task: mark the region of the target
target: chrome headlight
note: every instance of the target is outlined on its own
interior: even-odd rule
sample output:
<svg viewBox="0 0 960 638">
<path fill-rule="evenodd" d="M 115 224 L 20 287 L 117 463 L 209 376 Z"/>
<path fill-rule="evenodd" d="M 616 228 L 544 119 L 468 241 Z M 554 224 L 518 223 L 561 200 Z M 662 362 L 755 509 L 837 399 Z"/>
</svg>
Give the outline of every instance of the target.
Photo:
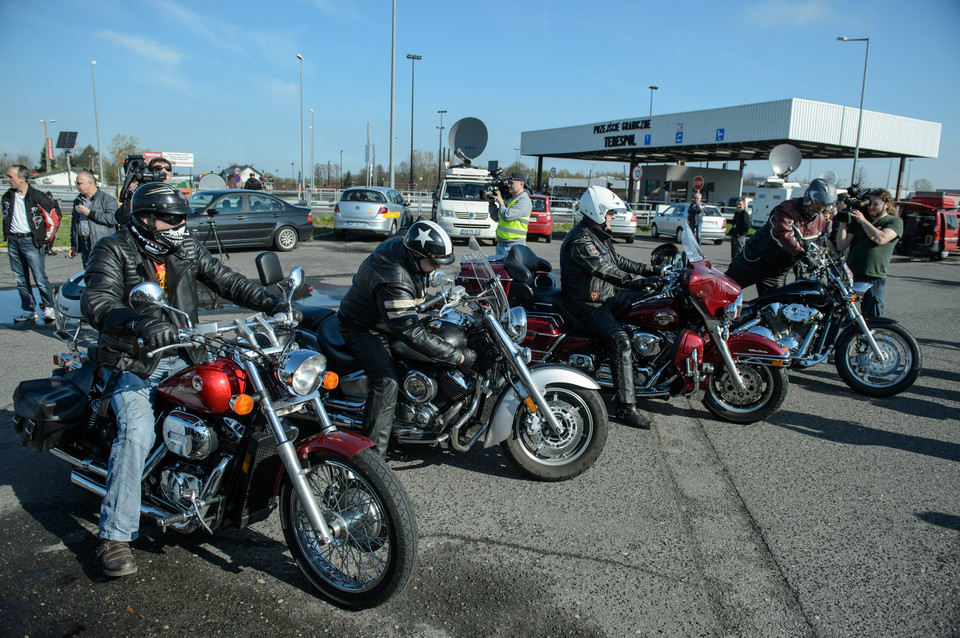
<svg viewBox="0 0 960 638">
<path fill-rule="evenodd" d="M 527 329 L 527 316 L 524 308 L 520 307 L 514 307 L 506 311 L 501 317 L 500 321 L 513 341 L 518 344 L 522 342 L 525 337 Z"/>
<path fill-rule="evenodd" d="M 740 292 L 734 302 L 730 303 L 725 310 L 725 318 L 730 321 L 734 321 L 740 318 L 742 307 L 742 291 Z"/>
<path fill-rule="evenodd" d="M 321 376 L 325 370 L 326 364 L 326 359 L 324 355 L 308 350 L 294 350 L 283 357 L 280 362 L 276 373 L 279 381 L 288 387 L 297 395 L 306 396 L 316 391 L 321 383 Z"/>
<path fill-rule="evenodd" d="M 867 292 L 871 287 L 871 284 L 862 282 L 857 282 L 851 284 L 850 288 L 854 295 L 856 301 L 862 301 L 862 300 Z"/>
</svg>

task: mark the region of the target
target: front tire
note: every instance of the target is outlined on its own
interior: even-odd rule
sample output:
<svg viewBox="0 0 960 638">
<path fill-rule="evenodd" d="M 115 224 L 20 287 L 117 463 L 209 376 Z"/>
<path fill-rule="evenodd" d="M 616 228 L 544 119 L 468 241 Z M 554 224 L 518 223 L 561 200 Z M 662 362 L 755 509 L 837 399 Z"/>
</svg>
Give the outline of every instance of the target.
<svg viewBox="0 0 960 638">
<path fill-rule="evenodd" d="M 859 331 L 855 325 L 844 331 L 836 342 L 834 355 L 837 371 L 845 383 L 860 394 L 877 397 L 893 396 L 911 387 L 922 369 L 922 356 L 919 346 L 914 338 L 908 331 L 898 324 L 879 324 L 867 318 L 867 324 L 883 354 L 883 359 L 878 361 L 867 342 L 861 338 Z"/>
<path fill-rule="evenodd" d="M 278 251 L 285 252 L 291 251 L 297 246 L 299 239 L 298 233 L 296 229 L 290 226 L 282 226 L 277 232 L 274 239 L 274 244 Z"/>
<path fill-rule="evenodd" d="M 327 452 L 316 453 L 309 456 L 306 477 L 323 515 L 335 532 L 335 540 L 325 545 L 315 533 L 289 480 L 285 480 L 280 490 L 280 517 L 285 540 L 299 568 L 323 597 L 337 604 L 354 609 L 370 608 L 381 604 L 403 589 L 413 573 L 417 556 L 417 534 L 413 508 L 398 478 L 374 449 L 366 448 L 349 459 Z"/>
<path fill-rule="evenodd" d="M 652 238 L 656 239 L 660 237 L 660 234 L 656 224 L 653 224 L 651 230 L 651 234 Z"/>
<path fill-rule="evenodd" d="M 576 477 L 593 465 L 604 447 L 608 436 L 608 420 L 605 406 L 598 392 L 594 390 L 564 385 L 550 385 L 542 393 L 562 429 L 560 433 L 551 432 L 548 422 L 532 414 L 523 403 L 515 414 L 511 435 L 501 443 L 501 448 L 509 460 L 522 472 L 532 478 L 544 481 L 561 481 Z"/>
<path fill-rule="evenodd" d="M 786 369 L 753 364 L 736 363 L 737 369 L 746 387 L 741 391 L 732 380 L 725 365 L 718 367 L 710 377 L 703 401 L 705 407 L 712 413 L 725 421 L 741 424 L 750 424 L 763 420 L 775 412 L 783 403 L 786 397 L 789 385 Z"/>
<path fill-rule="evenodd" d="M 682 242 L 683 229 L 682 227 L 678 227 L 676 231 L 675 236 L 676 241 L 681 242 Z"/>
</svg>

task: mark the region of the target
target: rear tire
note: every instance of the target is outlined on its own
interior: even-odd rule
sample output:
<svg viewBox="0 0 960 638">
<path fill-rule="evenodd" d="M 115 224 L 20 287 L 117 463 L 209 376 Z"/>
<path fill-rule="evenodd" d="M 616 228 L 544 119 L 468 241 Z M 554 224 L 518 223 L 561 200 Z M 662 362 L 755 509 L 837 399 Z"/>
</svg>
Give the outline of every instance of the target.
<svg viewBox="0 0 960 638">
<path fill-rule="evenodd" d="M 305 466 L 308 471 L 306 477 L 326 521 L 335 529 L 335 540 L 324 545 L 311 526 L 289 479 L 285 479 L 280 491 L 280 518 L 285 540 L 297 565 L 322 596 L 335 603 L 353 609 L 370 608 L 381 604 L 403 589 L 413 573 L 417 556 L 417 534 L 413 508 L 398 478 L 374 449 L 368 448 L 347 459 L 327 451 L 311 454 Z"/>
<path fill-rule="evenodd" d="M 676 241 L 681 242 L 682 240 L 683 229 L 682 227 L 678 227 L 676 231 L 675 236 Z"/>
<path fill-rule="evenodd" d="M 549 244 L 550 243 L 552 242 L 552 233 L 550 233 L 544 236 L 545 242 Z"/>
<path fill-rule="evenodd" d="M 867 343 L 862 339 L 856 326 L 852 326 L 842 333 L 835 344 L 834 357 L 837 371 L 845 383 L 860 394 L 876 397 L 884 397 L 896 395 L 912 386 L 922 369 L 922 354 L 914 337 L 905 329 L 897 324 L 876 324 L 867 318 L 867 324 L 884 355 L 884 360 L 877 361 Z"/>
<path fill-rule="evenodd" d="M 343 241 L 344 240 L 346 236 L 346 232 L 340 229 L 336 229 L 333 231 L 335 239 L 339 241 Z"/>
<path fill-rule="evenodd" d="M 715 245 L 720 245 L 723 243 L 723 239 L 715 239 L 714 242 Z"/>
<path fill-rule="evenodd" d="M 634 233 L 625 238 L 626 239 L 626 243 L 630 244 L 634 244 L 636 236 L 635 233 Z"/>
<path fill-rule="evenodd" d="M 529 427 L 528 418 L 534 418 L 523 403 L 515 414 L 511 435 L 500 444 L 505 455 L 520 471 L 532 478 L 544 481 L 561 481 L 576 477 L 591 467 L 599 456 L 606 443 L 608 432 L 608 418 L 605 406 L 597 391 L 573 386 L 551 385 L 544 390 L 543 395 L 563 430 L 559 434 L 549 431 L 549 425 L 543 420 L 539 420 L 539 428 Z"/>
<path fill-rule="evenodd" d="M 285 252 L 291 251 L 298 245 L 299 237 L 297 230 L 290 226 L 282 226 L 277 232 L 274 238 L 274 244 L 278 251 Z"/>
</svg>

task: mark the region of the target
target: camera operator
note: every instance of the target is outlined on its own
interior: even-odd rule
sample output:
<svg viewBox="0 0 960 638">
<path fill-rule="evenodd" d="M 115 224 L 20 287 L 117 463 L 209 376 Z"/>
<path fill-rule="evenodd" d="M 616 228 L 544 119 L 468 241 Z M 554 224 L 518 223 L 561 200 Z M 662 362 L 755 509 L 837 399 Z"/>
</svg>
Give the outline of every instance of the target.
<svg viewBox="0 0 960 638">
<path fill-rule="evenodd" d="M 507 179 L 508 194 L 511 199 L 505 201 L 500 189 L 494 190 L 494 198 L 498 208 L 497 247 L 496 256 L 501 257 L 505 255 L 511 246 L 525 244 L 527 229 L 532 211 L 532 203 L 526 190 L 526 178 L 521 172 L 513 172 Z"/>
<path fill-rule="evenodd" d="M 812 181 L 806 190 L 803 197 L 786 200 L 774 208 L 767 222 L 750 237 L 739 256 L 733 261 L 726 272 L 743 289 L 755 284 L 760 296 L 785 284 L 787 274 L 797 261 L 809 262 L 810 258 L 805 254 L 806 250 L 794 237 L 794 229 L 798 229 L 803 239 L 814 239 L 823 233 L 827 225 L 826 211 L 837 201 L 835 185 L 819 178 Z"/>
<path fill-rule="evenodd" d="M 155 177 L 152 179 L 148 179 L 143 182 L 133 179 L 129 182 L 126 194 L 121 193 L 122 203 L 116 213 L 117 224 L 118 228 L 127 225 L 131 220 L 131 201 L 132 195 L 141 184 L 148 181 L 153 182 L 170 183 L 172 178 L 172 165 L 170 161 L 161 156 L 151 159 L 147 167 L 147 172 Z M 128 157 L 127 171 L 132 170 L 136 171 L 138 166 L 142 166 L 138 160 L 142 160 L 141 156 L 132 155 Z"/>
<path fill-rule="evenodd" d="M 837 226 L 837 247 L 840 252 L 849 248 L 847 261 L 856 282 L 867 283 L 871 285 L 861 304 L 862 315 L 869 317 L 883 316 L 884 306 L 886 273 L 895 246 L 903 232 L 903 220 L 896 214 L 892 196 L 886 189 L 876 188 L 868 191 L 859 198 L 848 198 L 844 200 L 850 209 L 847 216 L 839 214 L 834 221 Z"/>
</svg>

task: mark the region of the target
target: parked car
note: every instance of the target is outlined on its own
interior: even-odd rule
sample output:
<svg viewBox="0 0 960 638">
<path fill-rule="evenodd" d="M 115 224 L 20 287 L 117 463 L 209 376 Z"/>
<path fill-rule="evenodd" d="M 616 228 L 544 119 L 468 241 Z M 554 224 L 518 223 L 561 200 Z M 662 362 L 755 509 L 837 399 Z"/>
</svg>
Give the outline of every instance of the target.
<svg viewBox="0 0 960 638">
<path fill-rule="evenodd" d="M 949 197 L 936 197 L 916 196 L 905 202 L 897 202 L 904 225 L 903 235 L 894 248 L 895 253 L 912 257 L 927 257 L 939 260 L 945 259 L 952 250 L 960 250 L 960 228 L 958 228 L 958 212 L 956 199 Z"/>
<path fill-rule="evenodd" d="M 672 236 L 679 240 L 682 233 L 682 229 L 686 226 L 689 203 L 680 203 L 671 206 L 654 217 L 651 223 L 651 231 L 652 237 L 657 238 L 661 236 Z M 702 241 L 713 240 L 715 244 L 721 244 L 726 236 L 726 220 L 718 207 L 710 205 L 703 205 L 704 212 L 701 233 Z"/>
<path fill-rule="evenodd" d="M 334 205 L 334 234 L 337 239 L 343 239 L 348 233 L 377 236 L 385 238 L 395 234 L 401 226 L 408 226 L 412 221 L 412 214 L 409 204 L 396 189 L 385 187 L 352 187 L 344 190 L 339 201 Z"/>
<path fill-rule="evenodd" d="M 198 191 L 187 199 L 194 212 L 187 218 L 187 227 L 206 247 L 213 249 L 217 247 L 217 235 L 224 248 L 239 247 L 273 247 L 280 251 L 291 251 L 301 242 L 312 238 L 314 228 L 311 210 L 305 207 L 296 206 L 263 191 L 235 189 Z"/>
<path fill-rule="evenodd" d="M 541 236 L 549 244 L 552 240 L 552 234 L 553 226 L 552 215 L 549 196 L 541 195 L 530 195 L 532 207 L 532 212 L 529 224 L 527 230 L 527 239 L 530 241 L 537 241 Z"/>
<path fill-rule="evenodd" d="M 626 208 L 617 211 L 615 218 L 612 220 L 610 232 L 613 238 L 622 238 L 628 243 L 634 243 L 636 238 L 637 222 L 637 215 L 625 204 Z M 582 214 L 576 207 L 573 213 L 573 224 L 579 223 L 582 218 Z"/>
</svg>

